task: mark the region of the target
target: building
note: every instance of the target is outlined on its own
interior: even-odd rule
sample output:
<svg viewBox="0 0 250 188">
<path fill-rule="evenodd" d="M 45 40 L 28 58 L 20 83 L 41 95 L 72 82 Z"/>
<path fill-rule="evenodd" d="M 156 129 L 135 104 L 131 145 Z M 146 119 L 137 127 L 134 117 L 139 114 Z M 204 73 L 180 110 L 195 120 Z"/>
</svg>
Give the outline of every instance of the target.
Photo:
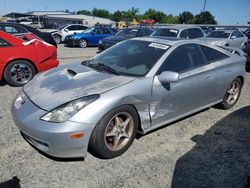
<svg viewBox="0 0 250 188">
<path fill-rule="evenodd" d="M 98 17 L 85 15 L 79 14 L 73 14 L 65 12 L 59 11 L 32 11 L 34 12 L 29 12 L 24 14 L 20 13 L 10 13 L 2 17 L 16 19 L 18 23 L 23 17 L 30 17 L 33 21 L 33 22 L 37 23 L 45 28 L 56 28 L 61 25 L 68 24 L 82 24 L 88 26 L 93 26 L 97 24 L 106 25 L 114 25 L 115 27 L 115 22 L 109 19 Z"/>
</svg>

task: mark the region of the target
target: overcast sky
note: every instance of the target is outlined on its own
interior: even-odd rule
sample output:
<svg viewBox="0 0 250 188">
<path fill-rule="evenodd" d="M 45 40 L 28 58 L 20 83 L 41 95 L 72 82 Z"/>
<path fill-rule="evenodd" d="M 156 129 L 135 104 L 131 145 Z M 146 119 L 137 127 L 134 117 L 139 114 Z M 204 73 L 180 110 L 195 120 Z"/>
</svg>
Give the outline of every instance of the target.
<svg viewBox="0 0 250 188">
<path fill-rule="evenodd" d="M 127 10 L 132 7 L 140 8 L 140 13 L 144 13 L 146 9 L 153 8 L 162 11 L 168 14 L 178 15 L 180 13 L 184 11 L 189 11 L 195 14 L 199 13 L 203 8 L 205 0 L 70 0 L 5 0 L 0 0 L 0 15 L 6 14 L 12 12 L 19 12 L 23 13 L 31 11 L 46 11 L 65 10 L 76 11 L 84 9 L 87 10 L 91 10 L 95 7 L 96 8 L 100 8 L 108 10 L 111 12 L 118 10 Z M 207 0 L 206 9 L 212 13 L 215 17 L 219 24 L 247 24 L 248 21 L 250 21 L 250 0 Z"/>
</svg>

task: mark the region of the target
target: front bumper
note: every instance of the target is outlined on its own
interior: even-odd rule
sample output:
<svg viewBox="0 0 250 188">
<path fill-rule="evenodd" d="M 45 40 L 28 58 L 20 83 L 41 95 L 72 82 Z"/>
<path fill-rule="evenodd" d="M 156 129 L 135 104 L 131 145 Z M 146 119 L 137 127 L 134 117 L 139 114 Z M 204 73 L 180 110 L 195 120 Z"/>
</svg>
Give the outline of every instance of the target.
<svg viewBox="0 0 250 188">
<path fill-rule="evenodd" d="M 66 37 L 64 41 L 65 46 L 78 46 L 79 44 L 78 40 L 74 39 L 70 39 Z"/>
<path fill-rule="evenodd" d="M 98 46 L 98 51 L 101 52 L 109 48 L 114 45 L 115 45 L 115 42 L 110 43 L 112 42 L 102 42 L 104 43 L 99 43 Z"/>
<path fill-rule="evenodd" d="M 62 123 L 55 123 L 47 122 L 40 120 L 40 117 L 47 112 L 39 108 L 31 102 L 25 94 L 21 91 L 14 101 L 12 108 L 12 115 L 16 125 L 20 130 L 23 135 L 28 142 L 39 150 L 51 156 L 63 158 L 86 157 L 87 153 L 88 144 L 94 125 L 90 124 L 79 123 L 67 121 Z M 76 139 L 72 139 L 70 135 L 74 133 L 80 133 L 78 132 L 84 133 L 83 137 Z M 15 102 L 20 95 L 22 95 L 23 101 L 20 103 Z"/>
</svg>

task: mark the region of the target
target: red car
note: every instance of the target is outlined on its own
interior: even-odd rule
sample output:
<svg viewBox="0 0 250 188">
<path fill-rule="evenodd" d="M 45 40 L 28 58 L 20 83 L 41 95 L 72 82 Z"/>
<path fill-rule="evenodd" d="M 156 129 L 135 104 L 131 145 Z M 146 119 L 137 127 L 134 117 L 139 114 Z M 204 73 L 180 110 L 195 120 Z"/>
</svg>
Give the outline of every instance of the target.
<svg viewBox="0 0 250 188">
<path fill-rule="evenodd" d="M 59 63 L 57 59 L 57 51 L 55 47 L 45 42 L 41 41 L 37 39 L 33 39 L 29 41 L 24 41 L 18 38 L 4 32 L 0 31 L 0 80 L 6 80 L 10 85 L 15 86 L 21 86 L 25 84 L 32 79 L 34 75 L 38 72 L 45 71 L 54 67 L 58 66 Z"/>
</svg>

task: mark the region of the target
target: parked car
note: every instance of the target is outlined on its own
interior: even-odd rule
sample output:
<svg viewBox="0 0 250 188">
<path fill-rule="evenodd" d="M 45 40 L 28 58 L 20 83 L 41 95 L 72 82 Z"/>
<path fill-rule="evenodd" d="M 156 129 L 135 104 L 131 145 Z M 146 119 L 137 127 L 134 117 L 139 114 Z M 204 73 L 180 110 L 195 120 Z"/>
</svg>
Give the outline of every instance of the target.
<svg viewBox="0 0 250 188">
<path fill-rule="evenodd" d="M 216 30 L 216 27 L 214 26 L 200 26 L 200 27 L 203 31 L 206 35 L 207 34 L 211 32 L 212 31 Z"/>
<path fill-rule="evenodd" d="M 49 44 L 36 39 L 26 42 L 18 38 L 1 31 L 0 32 L 0 45 L 1 49 L 0 60 L 0 80 L 6 80 L 9 85 L 16 86 L 21 86 L 25 84 L 32 79 L 34 75 L 38 72 L 44 71 L 52 68 L 57 66 L 59 63 L 57 59 L 57 51 L 55 47 Z"/>
<path fill-rule="evenodd" d="M 56 47 L 57 47 L 57 45 L 52 36 L 51 33 L 42 32 L 34 28 L 27 25 L 20 24 L 16 23 L 7 23 L 3 22 L 1 23 L 0 24 L 0 30 L 15 36 L 25 40 L 28 40 L 32 38 L 36 38 L 40 40 L 42 40 Z"/>
<path fill-rule="evenodd" d="M 196 26 L 184 25 L 175 25 L 173 26 L 168 26 L 163 28 L 159 28 L 150 35 L 152 36 L 156 36 L 171 37 L 187 39 L 205 38 L 205 35 L 201 28 Z"/>
<path fill-rule="evenodd" d="M 250 29 L 248 29 L 244 31 L 245 36 L 247 36 L 249 40 L 250 38 Z"/>
<path fill-rule="evenodd" d="M 64 42 L 66 36 L 72 34 L 80 33 L 87 29 L 88 27 L 84 25 L 80 24 L 67 24 L 69 25 L 64 25 L 60 26 L 57 30 L 59 30 L 52 33 L 54 34 L 52 34 L 57 44 L 62 43 L 60 42 Z"/>
<path fill-rule="evenodd" d="M 248 40 L 246 36 L 241 32 L 237 30 L 217 30 L 209 33 L 206 37 L 207 42 L 210 44 L 212 44 L 218 46 L 226 46 L 233 47 L 237 48 L 244 49 L 247 47 L 247 42 Z"/>
<path fill-rule="evenodd" d="M 148 28 L 125 28 L 127 29 L 123 29 L 118 32 L 113 36 L 108 37 L 100 40 L 98 44 L 98 48 L 99 52 L 103 51 L 108 48 L 120 42 L 131 38 L 138 37 L 143 37 L 148 36 L 156 29 Z"/>
<path fill-rule="evenodd" d="M 122 42 L 108 49 L 89 60 L 79 63 L 57 68 L 38 75 L 21 90 L 14 100 L 12 107 L 12 113 L 14 120 L 24 137 L 29 143 L 43 152 L 56 157 L 81 157 L 86 156 L 88 148 L 96 156 L 102 158 L 111 158 L 119 156 L 127 150 L 132 143 L 138 131 L 143 134 L 211 106 L 217 105 L 225 110 L 234 106 L 239 98 L 245 77 L 245 67 L 246 57 L 230 53 L 216 46 L 210 46 L 198 41 L 190 40 L 178 40 L 172 41 L 154 38 L 134 38 Z"/>
<path fill-rule="evenodd" d="M 104 38 L 114 35 L 115 33 L 112 29 L 105 27 L 94 27 L 87 29 L 81 33 L 74 34 L 70 35 L 67 35 L 65 39 L 65 44 L 68 46 L 78 46 L 82 48 L 84 48 L 88 46 L 98 46 L 99 41 Z"/>
</svg>

